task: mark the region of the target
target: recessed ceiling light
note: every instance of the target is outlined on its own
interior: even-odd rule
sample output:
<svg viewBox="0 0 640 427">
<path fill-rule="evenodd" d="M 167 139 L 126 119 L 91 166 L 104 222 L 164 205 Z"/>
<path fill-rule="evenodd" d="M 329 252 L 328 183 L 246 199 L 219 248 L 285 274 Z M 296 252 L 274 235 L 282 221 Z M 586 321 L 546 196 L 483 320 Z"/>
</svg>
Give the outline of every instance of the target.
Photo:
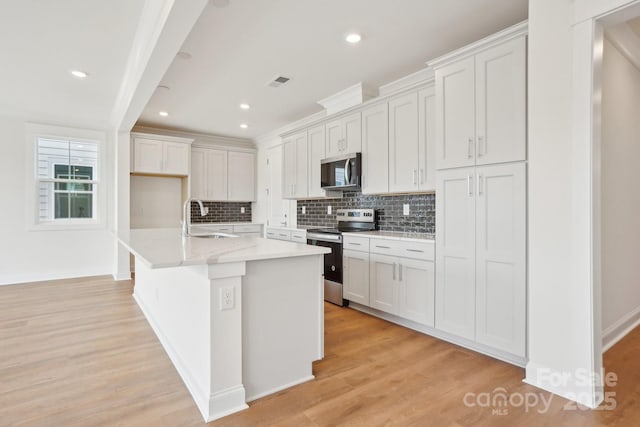
<svg viewBox="0 0 640 427">
<path fill-rule="evenodd" d="M 350 33 L 352 34 L 348 34 L 345 39 L 346 41 L 352 44 L 355 44 L 361 41 L 361 35 L 356 33 Z"/>
<path fill-rule="evenodd" d="M 70 73 L 75 77 L 80 78 L 82 79 L 87 77 L 88 75 L 87 73 L 79 70 L 71 70 Z"/>
<path fill-rule="evenodd" d="M 165 111 L 160 111 L 158 114 L 163 117 L 165 117 L 169 116 L 169 113 Z"/>
<path fill-rule="evenodd" d="M 245 129 L 246 129 L 250 126 L 247 125 L 249 124 L 244 123 L 240 124 L 240 128 Z"/>
<path fill-rule="evenodd" d="M 249 104 L 245 103 L 241 103 L 239 107 L 244 110 L 249 110 L 251 108 Z"/>
</svg>

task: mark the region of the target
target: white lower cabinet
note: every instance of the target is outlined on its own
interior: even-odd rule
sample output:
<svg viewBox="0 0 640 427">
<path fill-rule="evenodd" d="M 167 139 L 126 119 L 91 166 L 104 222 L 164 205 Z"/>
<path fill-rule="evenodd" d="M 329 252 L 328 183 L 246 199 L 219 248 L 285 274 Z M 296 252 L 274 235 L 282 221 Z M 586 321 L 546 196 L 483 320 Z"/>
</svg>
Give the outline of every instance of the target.
<svg viewBox="0 0 640 427">
<path fill-rule="evenodd" d="M 267 239 L 271 239 L 289 241 L 306 244 L 306 231 L 297 229 L 285 228 L 275 228 L 267 228 L 265 233 Z"/>
<path fill-rule="evenodd" d="M 347 235 L 344 238 L 343 266 L 344 274 L 344 299 L 374 308 L 420 324 L 433 327 L 434 323 L 434 241 L 413 241 L 371 238 Z"/>
<path fill-rule="evenodd" d="M 526 171 L 524 162 L 511 163 L 440 171 L 437 178 L 436 233 L 436 328 L 521 357 L 525 357 L 526 317 Z"/>
<path fill-rule="evenodd" d="M 343 250 L 343 298 L 364 305 L 369 305 L 370 301 L 369 276 L 369 253 L 350 250 Z"/>
</svg>

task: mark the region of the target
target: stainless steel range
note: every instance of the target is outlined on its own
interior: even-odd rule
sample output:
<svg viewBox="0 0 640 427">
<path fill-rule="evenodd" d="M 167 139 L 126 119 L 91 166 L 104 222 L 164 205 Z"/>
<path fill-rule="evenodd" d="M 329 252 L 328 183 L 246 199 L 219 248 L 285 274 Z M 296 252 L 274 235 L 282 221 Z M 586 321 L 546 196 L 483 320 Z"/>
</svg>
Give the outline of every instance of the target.
<svg viewBox="0 0 640 427">
<path fill-rule="evenodd" d="M 338 209 L 336 213 L 338 224 L 337 228 L 325 228 L 311 229 L 307 230 L 307 244 L 327 247 L 331 249 L 331 253 L 325 254 L 324 263 L 324 292 L 325 300 L 338 305 L 343 306 L 349 303 L 343 297 L 342 239 L 342 232 L 347 232 L 368 231 L 376 229 L 375 213 L 373 209 Z"/>
</svg>

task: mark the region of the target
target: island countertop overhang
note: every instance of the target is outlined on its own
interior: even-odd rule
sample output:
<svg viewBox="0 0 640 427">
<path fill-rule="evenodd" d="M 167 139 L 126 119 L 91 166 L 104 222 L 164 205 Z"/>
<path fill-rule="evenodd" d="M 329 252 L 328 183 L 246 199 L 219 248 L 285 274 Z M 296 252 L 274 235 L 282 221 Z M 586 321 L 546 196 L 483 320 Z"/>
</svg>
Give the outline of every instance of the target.
<svg viewBox="0 0 640 427">
<path fill-rule="evenodd" d="M 241 237 L 216 239 L 196 237 L 182 237 L 180 228 L 150 228 L 148 229 L 133 229 L 118 236 L 119 242 L 124 246 L 149 268 L 167 268 L 194 265 L 219 264 L 232 262 L 249 261 L 316 255 L 322 255 L 330 252 L 330 248 L 276 240 L 266 239 L 259 237 Z"/>
</svg>

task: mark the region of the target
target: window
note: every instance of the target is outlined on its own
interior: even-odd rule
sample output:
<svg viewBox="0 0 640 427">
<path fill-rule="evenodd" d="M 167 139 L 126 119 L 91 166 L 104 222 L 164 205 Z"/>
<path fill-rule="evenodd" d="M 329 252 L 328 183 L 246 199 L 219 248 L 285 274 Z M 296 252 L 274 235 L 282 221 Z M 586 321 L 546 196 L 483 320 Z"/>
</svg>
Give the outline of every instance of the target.
<svg viewBox="0 0 640 427">
<path fill-rule="evenodd" d="M 98 225 L 101 221 L 104 189 L 101 185 L 101 159 L 102 141 L 98 139 L 91 139 L 90 136 L 102 136 L 99 132 L 88 131 L 83 132 L 78 130 L 34 125 L 35 130 L 31 134 L 29 139 L 33 152 L 29 158 L 35 159 L 34 171 L 31 188 L 35 190 L 33 216 L 35 228 L 72 228 Z M 65 133 L 69 136 L 62 137 L 53 135 L 64 135 Z"/>
</svg>

